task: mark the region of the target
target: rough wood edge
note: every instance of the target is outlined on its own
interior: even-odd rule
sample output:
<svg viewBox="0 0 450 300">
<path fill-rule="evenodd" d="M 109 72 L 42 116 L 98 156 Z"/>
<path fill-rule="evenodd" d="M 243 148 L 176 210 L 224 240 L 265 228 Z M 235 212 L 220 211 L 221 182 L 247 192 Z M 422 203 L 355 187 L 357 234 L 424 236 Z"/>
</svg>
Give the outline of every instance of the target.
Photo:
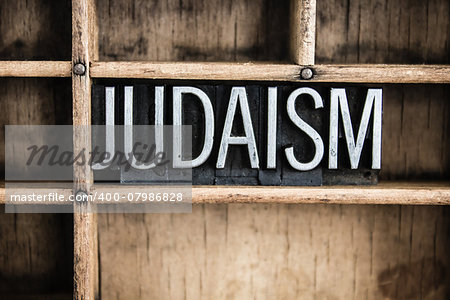
<svg viewBox="0 0 450 300">
<path fill-rule="evenodd" d="M 97 31 L 96 24 L 95 0 L 72 0 L 72 65 L 83 64 L 84 72 L 72 73 L 73 105 L 73 121 L 74 129 L 73 140 L 75 153 L 79 153 L 84 149 L 90 149 L 90 131 L 88 127 L 91 123 L 91 93 L 90 62 L 98 56 L 98 52 L 96 48 Z M 99 294 L 98 281 L 98 272 L 97 220 L 96 215 L 92 213 L 90 201 L 82 203 L 75 202 L 74 209 L 74 299 L 85 300 L 97 299 Z M 92 182 L 92 176 L 90 168 L 87 164 L 81 165 L 74 164 L 74 179 L 73 192 L 82 191 L 89 194 Z"/>
<path fill-rule="evenodd" d="M 450 83 L 450 65 L 444 65 L 318 65 L 312 67 L 314 77 L 309 80 L 302 80 L 299 75 L 302 67 L 297 65 L 289 64 L 259 63 L 224 63 L 214 62 L 210 63 L 194 62 L 92 62 L 90 71 L 93 78 L 130 78 L 155 79 L 202 80 L 239 80 L 264 81 L 324 82 L 337 83 Z"/>
<path fill-rule="evenodd" d="M 315 42 L 316 20 L 316 0 L 291 0 L 290 33 L 290 45 L 291 57 L 294 62 L 300 65 L 314 65 L 315 61 Z"/>
<path fill-rule="evenodd" d="M 156 79 L 176 79 L 199 80 L 294 80 L 299 78 L 300 66 L 289 64 L 263 63 L 234 63 L 212 62 L 93 62 L 91 65 L 91 76 L 94 78 L 133 78 Z"/>
<path fill-rule="evenodd" d="M 416 83 L 420 84 L 433 83 L 450 83 L 450 66 L 446 65 L 386 65 L 382 64 L 376 65 L 316 65 L 312 68 L 315 76 L 309 80 L 300 79 L 301 66 L 290 64 L 262 63 L 210 63 L 194 62 L 190 63 L 184 62 L 92 62 L 88 71 L 92 78 L 140 78 L 144 79 L 219 80 L 279 81 L 316 82 L 343 83 Z M 65 61 L 0 61 L 0 77 L 70 77 L 72 73 L 72 63 Z"/>
<path fill-rule="evenodd" d="M 405 83 L 423 84 L 432 83 L 450 83 L 450 65 L 400 65 L 378 64 L 371 65 L 359 64 L 354 65 L 317 65 L 313 67 L 314 77 L 311 81 L 315 82 L 358 83 L 396 83 L 394 84 Z"/>
<path fill-rule="evenodd" d="M 72 65 L 70 61 L 0 61 L 0 77 L 70 77 L 71 73 Z"/>
<path fill-rule="evenodd" d="M 299 204 L 318 203 L 341 204 L 403 204 L 426 205 L 450 205 L 450 183 L 409 183 L 387 182 L 374 186 L 345 186 L 311 187 L 249 186 L 194 186 L 192 189 L 192 200 L 194 204 L 213 203 L 293 203 Z M 94 185 L 93 190 L 94 192 L 122 193 L 126 194 L 131 190 L 131 186 L 124 186 L 116 185 L 112 186 L 104 185 Z M 145 188 L 136 186 L 136 189 Z"/>
<path fill-rule="evenodd" d="M 315 203 L 332 204 L 385 204 L 418 205 L 450 205 L 450 182 L 426 182 L 424 183 L 392 182 L 387 181 L 374 186 L 338 186 L 316 187 L 290 187 L 268 186 L 194 186 L 192 189 L 192 200 L 194 204 L 217 203 L 258 203 L 311 204 Z M 101 185 L 100 184 L 92 186 L 92 193 L 98 192 L 127 194 L 132 187 L 125 185 Z M 0 204 L 5 204 L 5 190 L 3 186 L 0 189 Z M 145 189 L 145 186 L 137 186 L 136 189 Z M 63 193 L 69 195 L 70 189 Z"/>
<path fill-rule="evenodd" d="M 281 188 L 267 187 L 262 188 L 242 187 L 235 188 L 231 187 L 223 187 L 211 188 L 198 187 L 193 190 L 193 203 L 256 203 L 315 204 L 319 203 L 334 204 L 380 204 L 385 205 L 389 204 L 414 205 L 450 205 L 450 186 L 433 187 L 415 186 L 402 187 L 380 184 L 379 186 L 373 187 L 364 187 L 360 186 L 356 187 L 343 186 L 325 187 L 285 187 Z"/>
</svg>

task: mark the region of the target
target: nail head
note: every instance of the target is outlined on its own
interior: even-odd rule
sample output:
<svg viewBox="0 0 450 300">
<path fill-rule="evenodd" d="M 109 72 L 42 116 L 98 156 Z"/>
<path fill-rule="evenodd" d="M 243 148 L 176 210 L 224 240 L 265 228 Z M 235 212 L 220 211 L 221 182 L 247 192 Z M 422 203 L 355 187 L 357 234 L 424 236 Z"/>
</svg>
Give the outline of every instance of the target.
<svg viewBox="0 0 450 300">
<path fill-rule="evenodd" d="M 75 64 L 73 69 L 74 73 L 75 74 L 81 76 L 85 74 L 86 70 L 86 69 L 85 65 L 81 63 L 76 63 L 78 64 Z"/>
<path fill-rule="evenodd" d="M 308 80 L 313 78 L 313 72 L 311 68 L 303 68 L 300 73 L 301 79 L 303 79 Z"/>
<path fill-rule="evenodd" d="M 77 191 L 75 195 L 75 199 L 78 201 L 83 201 L 88 198 L 86 197 L 88 196 L 86 192 L 82 190 L 78 190 L 80 191 Z"/>
</svg>

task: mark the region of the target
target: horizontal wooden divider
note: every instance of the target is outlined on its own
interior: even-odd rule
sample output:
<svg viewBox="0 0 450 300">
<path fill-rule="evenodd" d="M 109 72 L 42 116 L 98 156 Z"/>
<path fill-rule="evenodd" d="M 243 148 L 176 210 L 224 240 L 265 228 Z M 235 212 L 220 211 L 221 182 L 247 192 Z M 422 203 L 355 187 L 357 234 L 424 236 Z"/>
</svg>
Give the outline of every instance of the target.
<svg viewBox="0 0 450 300">
<path fill-rule="evenodd" d="M 0 61 L 0 77 L 71 77 L 72 69 L 72 63 L 69 61 Z"/>
<path fill-rule="evenodd" d="M 283 203 L 287 204 L 292 203 L 305 204 L 318 203 L 341 204 L 403 204 L 426 205 L 446 205 L 450 204 L 450 183 L 415 183 L 393 182 L 386 182 L 373 186 L 349 186 L 307 187 L 253 186 L 193 186 L 192 191 L 192 201 L 194 204 L 215 203 Z M 132 186 L 116 185 L 112 186 L 104 185 L 94 185 L 93 192 L 115 193 L 124 194 L 127 200 L 126 193 L 141 189 L 145 192 L 145 186 Z"/>
<path fill-rule="evenodd" d="M 387 181 L 374 186 L 344 186 L 312 187 L 290 187 L 268 186 L 263 187 L 249 186 L 192 186 L 192 200 L 193 204 L 216 203 L 290 203 L 307 204 L 316 203 L 339 204 L 391 204 L 414 205 L 450 205 L 450 182 L 424 182 L 420 183 L 398 182 L 391 182 Z M 110 185 L 94 184 L 91 193 L 107 193 L 125 195 L 124 200 L 129 192 L 145 192 L 146 186 Z M 0 187 L 0 204 L 5 204 L 5 189 Z M 67 196 L 71 194 L 71 189 L 61 190 L 57 192 Z M 24 194 L 35 192 L 35 188 L 23 189 Z"/>
<path fill-rule="evenodd" d="M 236 187 L 229 186 L 197 187 L 193 188 L 193 203 L 274 203 L 297 204 L 312 204 L 316 203 L 337 204 L 375 204 L 428 205 L 446 205 L 450 204 L 450 186 L 415 184 L 384 183 L 377 186 L 341 186 L 319 187 Z"/>
<path fill-rule="evenodd" d="M 315 75 L 313 81 L 318 82 L 347 83 L 392 83 L 396 84 L 405 83 L 423 84 L 430 83 L 450 83 L 450 65 L 392 65 L 382 64 L 366 65 L 362 64 L 360 65 L 316 65 L 313 67 Z"/>
<path fill-rule="evenodd" d="M 315 65 L 310 67 L 314 75 L 312 79 L 306 80 L 300 78 L 300 73 L 303 67 L 295 64 L 269 63 L 257 63 L 191 62 L 92 62 L 90 70 L 91 78 L 124 78 L 194 80 L 234 80 L 267 81 L 316 82 L 343 83 L 426 83 L 441 84 L 450 83 L 450 65 L 384 65 L 380 64 L 368 65 Z M 0 77 L 70 77 L 72 73 L 71 61 L 0 61 Z"/>
<path fill-rule="evenodd" d="M 213 80 L 243 80 L 266 81 L 290 81 L 344 83 L 450 83 L 450 66 L 444 65 L 318 65 L 310 66 L 314 75 L 312 79 L 304 80 L 300 78 L 300 72 L 304 67 L 294 64 L 260 63 L 227 63 L 213 62 L 209 63 L 195 62 L 93 62 L 91 66 L 91 77 L 96 78 L 131 78 L 154 79 Z"/>
<path fill-rule="evenodd" d="M 91 76 L 95 78 L 132 78 L 155 79 L 174 79 L 197 80 L 258 80 L 262 81 L 277 80 L 286 80 L 291 81 L 299 78 L 301 67 L 297 65 L 291 64 L 259 63 L 249 63 L 195 62 L 93 62 L 91 66 Z"/>
</svg>

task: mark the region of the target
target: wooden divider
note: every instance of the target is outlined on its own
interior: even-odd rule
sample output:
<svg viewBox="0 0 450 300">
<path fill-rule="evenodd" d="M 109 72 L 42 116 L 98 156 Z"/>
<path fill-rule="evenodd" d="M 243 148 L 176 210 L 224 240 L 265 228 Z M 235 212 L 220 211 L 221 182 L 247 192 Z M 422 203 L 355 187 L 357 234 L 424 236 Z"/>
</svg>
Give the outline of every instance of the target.
<svg viewBox="0 0 450 300">
<path fill-rule="evenodd" d="M 319 64 L 310 67 L 313 73 L 312 78 L 307 80 L 301 78 L 300 74 L 304 66 L 289 64 L 254 62 L 244 63 L 208 62 L 124 62 L 120 61 L 110 62 L 100 62 L 92 61 L 88 70 L 91 78 L 122 78 L 155 79 L 209 80 L 237 80 L 260 81 L 322 82 L 337 83 L 398 83 L 443 84 L 450 83 L 450 65 L 412 65 L 380 64 L 338 65 L 334 64 L 326 65 Z M 67 61 L 0 61 L 0 77 L 70 77 L 72 73 L 72 63 Z"/>
<path fill-rule="evenodd" d="M 72 78 L 73 99 L 74 153 L 78 153 L 84 149 L 90 149 L 91 138 L 89 125 L 91 124 L 91 91 L 90 64 L 91 60 L 96 59 L 98 54 L 96 47 L 96 29 L 95 0 L 72 0 L 72 63 L 73 67 Z M 92 206 L 88 201 L 82 202 L 75 201 L 74 208 L 74 299 L 98 299 L 98 267 L 97 220 L 96 216 L 92 211 Z M 74 194 L 81 196 L 89 194 L 92 182 L 92 174 L 89 166 L 74 164 Z"/>
<path fill-rule="evenodd" d="M 315 187 L 257 186 L 192 186 L 192 204 L 223 203 L 261 203 L 272 204 L 276 203 L 291 204 L 310 204 L 314 203 L 339 204 L 357 204 L 364 205 L 371 204 L 382 205 L 386 204 L 393 205 L 450 205 L 450 182 L 440 182 L 436 181 L 430 182 L 416 182 L 384 181 L 374 186 L 319 186 Z M 96 184 L 91 187 L 91 193 L 119 195 L 122 200 L 117 203 L 127 203 L 127 194 L 131 186 Z M 0 204 L 5 204 L 5 189 L 0 186 Z M 136 192 L 145 192 L 145 186 L 132 186 Z M 62 189 L 57 192 L 68 196 L 72 191 Z M 24 190 L 24 194 L 33 193 L 34 189 Z"/>
<path fill-rule="evenodd" d="M 258 63 L 247 63 L 173 62 L 93 62 L 91 66 L 91 78 L 123 78 L 156 79 L 211 80 L 237 80 L 260 81 L 322 82 L 339 83 L 450 83 L 450 66 L 442 65 L 321 65 L 310 66 L 314 76 L 306 81 L 299 76 L 304 66 L 292 64 Z"/>
<path fill-rule="evenodd" d="M 0 77 L 72 77 L 73 99 L 73 123 L 74 127 L 91 125 L 91 78 L 191 79 L 214 80 L 303 81 L 300 74 L 305 66 L 310 66 L 312 74 L 308 82 L 363 83 L 450 83 L 450 66 L 446 65 L 315 65 L 316 0 L 291 0 L 291 38 L 290 43 L 292 64 L 260 63 L 220 63 L 140 62 L 98 62 L 98 42 L 96 21 L 95 0 L 72 0 L 72 61 L 0 61 Z M 411 184 L 401 185 L 393 183 L 374 187 L 353 188 L 349 187 L 309 187 L 282 188 L 276 187 L 193 187 L 193 203 L 336 203 L 343 204 L 355 203 L 386 204 L 450 204 L 450 188 L 448 183 L 434 185 L 426 184 Z M 74 299 L 95 299 L 99 297 L 97 222 L 96 214 L 91 213 L 89 203 L 75 203 L 74 220 Z M 102 186 L 92 186 L 92 175 L 89 167 L 74 165 L 74 192 L 79 195 L 88 194 L 91 190 L 125 192 L 126 188 L 119 186 L 108 187 Z M 90 146 L 90 134 L 86 126 L 83 131 L 78 128 L 74 133 L 74 152 Z M 0 188 L 0 204 L 4 203 L 4 188 Z"/>
<path fill-rule="evenodd" d="M 70 61 L 0 61 L 0 77 L 71 77 L 71 67 L 72 65 Z"/>
<path fill-rule="evenodd" d="M 291 17 L 290 40 L 291 58 L 296 64 L 303 65 L 314 65 L 315 61 L 315 42 L 316 20 L 316 0 L 291 0 Z"/>
</svg>

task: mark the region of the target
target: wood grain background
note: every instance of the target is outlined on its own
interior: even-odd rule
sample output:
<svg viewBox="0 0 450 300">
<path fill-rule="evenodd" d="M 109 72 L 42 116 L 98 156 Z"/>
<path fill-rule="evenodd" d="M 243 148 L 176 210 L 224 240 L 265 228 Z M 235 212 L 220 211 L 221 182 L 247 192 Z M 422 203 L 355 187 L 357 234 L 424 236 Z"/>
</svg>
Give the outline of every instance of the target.
<svg viewBox="0 0 450 300">
<path fill-rule="evenodd" d="M 101 295 L 103 299 L 299 299 L 380 299 L 446 299 L 450 297 L 450 211 L 447 207 L 306 205 L 195 205 L 191 215 L 99 215 Z M 100 60 L 139 60 L 244 61 L 255 60 L 288 61 L 288 1 L 264 0 L 250 1 L 186 1 L 98 0 Z M 319 0 L 317 4 L 317 32 L 316 63 L 449 63 L 450 3 L 446 0 Z M 450 170 L 449 137 L 449 85 L 384 85 L 383 179 L 448 179 Z M 4 284 L 0 286 L 0 295 L 12 293 L 58 293 L 53 284 L 61 279 L 63 292 L 71 292 L 71 240 L 57 224 L 69 222 L 73 216 L 51 215 L 0 215 L 0 282 L 14 282 L 18 279 L 26 279 L 27 284 Z M 0 59 L 70 59 L 70 1 L 0 1 Z M 0 79 L 0 124 L 50 124 L 71 122 L 70 81 L 39 79 Z"/>
<path fill-rule="evenodd" d="M 102 297 L 110 298 L 157 299 L 378 299 L 444 299 L 449 297 L 449 239 L 450 221 L 448 207 L 296 205 L 195 205 L 191 215 L 99 215 L 101 282 Z M 104 60 L 225 60 L 234 61 L 267 60 L 287 60 L 287 45 L 277 49 L 287 38 L 285 21 L 289 14 L 287 5 L 280 4 L 271 17 L 269 33 L 254 34 L 265 27 L 264 10 L 279 1 L 209 1 L 208 10 L 199 1 L 169 1 L 167 10 L 162 10 L 160 5 L 120 0 L 99 0 L 100 32 L 100 58 Z M 449 63 L 449 3 L 445 1 L 388 1 L 318 1 L 316 63 Z M 449 150 L 449 87 L 442 85 L 384 85 L 383 179 L 448 178 L 450 169 Z M 216 33 L 218 26 L 227 35 L 220 41 Z M 271 51 L 257 47 L 267 40 Z M 141 40 L 143 47 L 125 47 Z M 116 25 L 117 16 L 121 16 L 124 27 Z M 224 7 L 232 9 L 223 19 Z M 153 10 L 152 17 L 142 11 Z"/>
<path fill-rule="evenodd" d="M 73 215 L 31 214 L 4 214 L 4 204 L 0 209 L 0 299 L 19 299 L 28 295 L 34 295 L 36 300 L 42 293 L 47 298 L 63 299 L 65 295 L 72 293 L 73 261 Z M 0 60 L 23 60 L 27 59 L 44 60 L 71 60 L 71 8 L 70 1 L 19 0 L 19 1 L 0 1 Z M 72 106 L 70 79 L 0 78 L 0 162 L 0 175 L 4 179 L 4 125 L 30 125 L 71 124 Z"/>
</svg>

